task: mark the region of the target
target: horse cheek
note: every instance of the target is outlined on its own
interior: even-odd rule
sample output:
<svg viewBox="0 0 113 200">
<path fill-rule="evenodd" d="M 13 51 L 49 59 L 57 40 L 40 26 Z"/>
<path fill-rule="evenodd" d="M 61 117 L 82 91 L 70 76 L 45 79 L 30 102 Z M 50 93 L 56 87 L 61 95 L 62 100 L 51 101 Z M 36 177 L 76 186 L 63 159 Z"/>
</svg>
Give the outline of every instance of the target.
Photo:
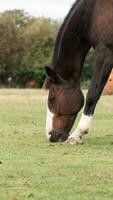
<svg viewBox="0 0 113 200">
<path fill-rule="evenodd" d="M 57 130 L 62 128 L 63 126 L 63 120 L 62 122 L 60 115 L 59 117 L 55 116 L 53 120 L 53 128 Z"/>
</svg>

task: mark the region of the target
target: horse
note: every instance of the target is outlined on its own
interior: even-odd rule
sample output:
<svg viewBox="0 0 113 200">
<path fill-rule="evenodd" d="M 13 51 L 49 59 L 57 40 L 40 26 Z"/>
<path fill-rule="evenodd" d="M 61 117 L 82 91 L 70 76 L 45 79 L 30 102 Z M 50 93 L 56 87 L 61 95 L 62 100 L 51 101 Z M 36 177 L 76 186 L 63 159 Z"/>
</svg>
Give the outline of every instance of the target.
<svg viewBox="0 0 113 200">
<path fill-rule="evenodd" d="M 50 142 L 65 142 L 71 144 L 83 144 L 83 136 L 89 132 L 91 126 L 96 105 L 99 99 L 110 74 L 113 66 L 113 0 L 77 0 L 72 6 L 70 10 L 60 28 L 57 35 L 53 54 L 52 63 L 51 67 L 46 67 L 46 72 L 47 76 L 46 81 L 49 91 L 48 97 L 47 114 L 46 127 L 46 131 L 47 137 Z M 84 109 L 80 120 L 76 128 L 71 135 L 69 133 L 73 125 L 78 113 L 82 108 L 84 104 L 84 97 L 82 91 L 81 92 L 80 79 L 81 73 L 83 68 L 85 59 L 91 47 L 94 49 L 94 60 L 92 76 L 91 81 L 86 98 Z"/>
<path fill-rule="evenodd" d="M 34 88 L 36 87 L 36 80 L 27 80 L 26 85 L 27 87 Z"/>
</svg>

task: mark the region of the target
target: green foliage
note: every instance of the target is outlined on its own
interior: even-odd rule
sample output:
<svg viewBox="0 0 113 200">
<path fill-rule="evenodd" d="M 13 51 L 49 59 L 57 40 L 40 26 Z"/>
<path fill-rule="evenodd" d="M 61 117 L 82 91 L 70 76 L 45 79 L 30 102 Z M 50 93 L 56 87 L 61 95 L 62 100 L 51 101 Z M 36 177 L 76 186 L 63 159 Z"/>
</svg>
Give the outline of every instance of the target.
<svg viewBox="0 0 113 200">
<path fill-rule="evenodd" d="M 13 77 L 13 82 L 12 86 L 25 87 L 28 79 L 36 80 L 36 87 L 41 87 L 44 79 L 44 67 L 51 64 L 52 56 L 56 35 L 60 25 L 60 22 L 49 19 L 43 18 L 36 18 L 32 17 L 26 13 L 22 10 L 15 10 L 11 11 L 7 11 L 0 14 L 0 83 L 7 85 L 8 83 L 8 77 Z M 91 75 L 92 51 L 91 49 L 85 62 L 85 66 L 83 69 L 82 77 L 81 79 L 83 83 L 90 79 Z"/>
<path fill-rule="evenodd" d="M 94 50 L 91 48 L 86 58 L 82 72 L 81 79 L 83 89 L 84 88 L 88 88 L 89 83 L 92 75 L 92 70 L 93 60 L 93 56 Z"/>
<path fill-rule="evenodd" d="M 20 10 L 16 10 L 12 11 L 7 11 L 1 14 L 0 17 L 0 79 L 1 83 L 5 84 L 7 83 L 7 79 L 10 75 L 14 80 L 17 85 L 21 86 L 25 86 L 26 81 L 30 78 L 35 79 L 37 82 L 37 87 L 41 87 L 44 77 L 44 66 L 52 64 L 51 63 L 52 55 L 54 44 L 54 42 L 59 25 L 59 23 L 50 19 L 40 18 L 34 18 L 25 13 L 24 11 Z"/>
<path fill-rule="evenodd" d="M 26 82 L 30 80 L 35 80 L 36 82 L 36 83 L 35 87 L 39 87 L 38 88 L 42 87 L 46 74 L 45 76 L 45 70 L 43 68 L 39 68 L 39 67 L 35 70 L 31 69 L 30 71 L 30 69 L 24 70 L 26 69 L 20 70 L 20 71 L 16 73 L 17 78 L 18 77 L 17 81 L 17 85 L 19 85 L 19 87 L 26 87 Z"/>
</svg>

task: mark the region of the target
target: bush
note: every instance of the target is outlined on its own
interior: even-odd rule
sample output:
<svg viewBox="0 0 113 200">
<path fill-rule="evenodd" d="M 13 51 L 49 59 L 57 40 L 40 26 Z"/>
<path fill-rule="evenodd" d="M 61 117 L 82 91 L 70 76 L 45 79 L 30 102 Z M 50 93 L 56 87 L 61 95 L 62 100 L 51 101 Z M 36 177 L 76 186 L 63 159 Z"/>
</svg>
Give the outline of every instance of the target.
<svg viewBox="0 0 113 200">
<path fill-rule="evenodd" d="M 32 80 L 36 80 L 37 84 L 37 87 L 41 87 L 45 76 L 44 71 L 44 65 L 50 65 L 52 57 L 53 47 L 54 49 L 54 43 L 56 35 L 59 25 L 59 23 L 55 21 L 50 19 L 40 18 L 34 18 L 30 16 L 23 11 L 19 10 L 15 10 L 13 11 L 6 11 L 0 15 L 0 42 L 1 40 L 0 47 L 0 80 L 1 84 L 7 85 L 8 77 L 12 77 L 13 82 L 14 82 L 13 86 L 17 86 L 24 87 L 26 86 L 26 81 L 31 79 Z"/>
<path fill-rule="evenodd" d="M 15 10 L 11 11 L 8 11 L 1 13 L 0 18 L 0 75 L 0 83 L 8 86 L 8 78 L 12 76 L 12 82 L 11 86 L 16 87 L 26 87 L 26 82 L 29 80 L 36 80 L 36 87 L 41 87 L 44 81 L 45 73 L 44 66 L 51 65 L 52 56 L 55 43 L 56 34 L 58 29 L 59 29 L 60 23 L 56 21 L 50 19 L 40 18 L 35 18 L 30 16 L 21 10 Z M 93 50 L 91 49 L 86 59 L 82 73 L 81 80 L 82 84 L 87 82 L 91 79 Z"/>
</svg>

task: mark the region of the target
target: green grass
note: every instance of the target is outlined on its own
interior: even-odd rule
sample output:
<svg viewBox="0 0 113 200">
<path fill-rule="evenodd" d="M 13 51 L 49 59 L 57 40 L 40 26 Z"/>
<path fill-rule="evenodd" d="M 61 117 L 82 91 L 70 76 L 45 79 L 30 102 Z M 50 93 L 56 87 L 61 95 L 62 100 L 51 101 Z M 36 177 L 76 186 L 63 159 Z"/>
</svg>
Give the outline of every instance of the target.
<svg viewBox="0 0 113 200">
<path fill-rule="evenodd" d="M 75 200 L 113 200 L 113 96 L 102 96 L 102 97 L 97 106 L 94 118 L 92 131 L 85 138 L 85 144 L 78 146 L 69 145 L 60 143 L 52 144 L 47 141 L 45 135 L 46 98 L 46 93 L 39 90 L 7 90 L 1 89 L 0 92 L 0 200 Z M 79 120 L 80 114 L 79 115 L 77 121 Z"/>
</svg>

